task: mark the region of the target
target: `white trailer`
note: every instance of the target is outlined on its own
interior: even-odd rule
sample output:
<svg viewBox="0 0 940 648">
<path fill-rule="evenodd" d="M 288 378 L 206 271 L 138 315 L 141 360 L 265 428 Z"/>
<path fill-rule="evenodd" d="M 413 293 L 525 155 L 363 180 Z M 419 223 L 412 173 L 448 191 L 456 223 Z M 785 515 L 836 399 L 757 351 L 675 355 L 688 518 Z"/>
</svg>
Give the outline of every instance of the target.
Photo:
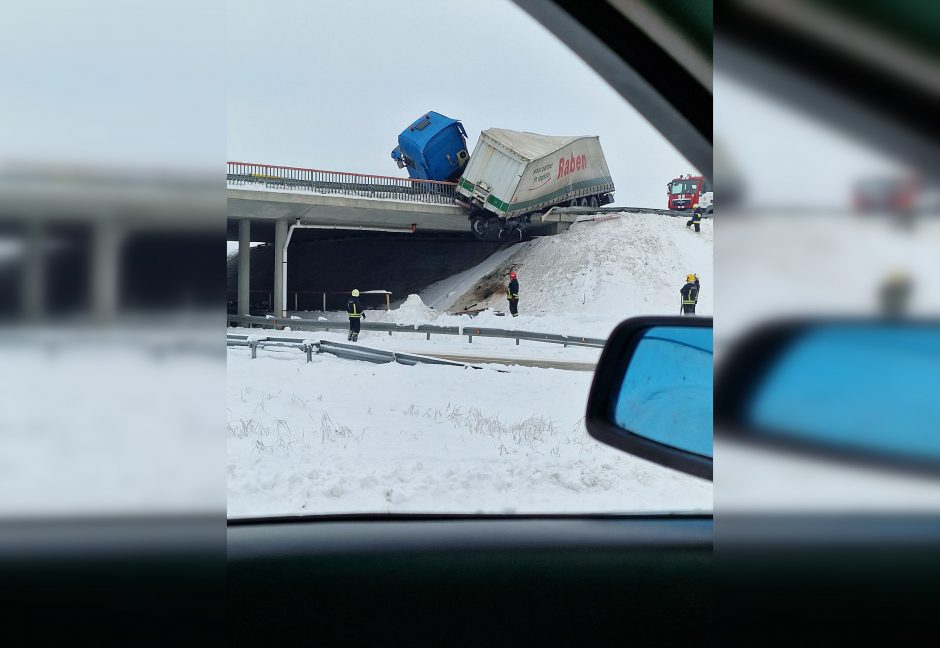
<svg viewBox="0 0 940 648">
<path fill-rule="evenodd" d="M 497 238 L 509 230 L 521 231 L 534 215 L 556 205 L 585 206 L 597 207 L 612 202 L 614 188 L 598 136 L 562 137 L 492 128 L 483 131 L 458 183 L 456 192 L 467 200 L 462 202 L 470 211 L 471 230 L 478 238 Z"/>
</svg>

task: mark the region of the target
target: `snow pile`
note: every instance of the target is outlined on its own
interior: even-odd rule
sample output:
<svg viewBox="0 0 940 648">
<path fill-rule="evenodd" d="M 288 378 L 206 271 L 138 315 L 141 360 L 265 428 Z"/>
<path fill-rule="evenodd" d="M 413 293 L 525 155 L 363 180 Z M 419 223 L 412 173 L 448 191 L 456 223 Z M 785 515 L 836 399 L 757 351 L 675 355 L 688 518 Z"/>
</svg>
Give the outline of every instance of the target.
<svg viewBox="0 0 940 648">
<path fill-rule="evenodd" d="M 401 323 L 421 323 L 434 321 L 438 315 L 435 311 L 427 306 L 417 294 L 411 294 L 397 309 L 390 311 L 367 311 L 367 319 L 371 313 L 376 312 L 385 314 L 380 320 Z"/>
<path fill-rule="evenodd" d="M 228 356 L 228 483 L 230 516 L 367 512 L 613 512 L 711 510 L 712 484 L 652 464 L 600 444 L 589 437 L 583 426 L 584 408 L 593 373 L 514 367 L 505 372 L 436 366 L 371 365 L 318 354 L 309 365 L 297 350 L 269 349 L 252 361 L 248 350 L 232 348 Z"/>
<path fill-rule="evenodd" d="M 642 315 L 678 315 L 680 308 L 679 291 L 689 273 L 698 274 L 702 285 L 697 312 L 700 316 L 713 314 L 713 220 L 705 219 L 698 234 L 685 226 L 687 218 L 652 214 L 621 213 L 604 215 L 603 220 L 576 222 L 568 231 L 555 236 L 543 237 L 501 250 L 474 267 L 429 286 L 419 296 L 411 295 L 397 310 L 367 310 L 368 320 L 409 324 L 431 323 L 467 327 L 475 326 L 567 334 L 575 336 L 604 337 L 625 318 Z M 519 317 L 510 317 L 505 296 L 509 270 L 517 270 L 520 287 Z"/>
<path fill-rule="evenodd" d="M 517 271 L 520 283 L 520 313 L 535 315 L 571 314 L 577 321 L 615 323 L 629 316 L 652 314 L 678 314 L 680 300 L 679 291 L 689 272 L 697 273 L 703 284 L 697 312 L 711 315 L 713 302 L 712 275 L 712 220 L 704 220 L 701 233 L 697 234 L 685 227 L 685 219 L 651 214 L 623 214 L 620 218 L 598 222 L 578 223 L 562 235 L 537 239 L 507 261 Z M 477 306 L 506 308 L 505 295 L 495 294 Z"/>
<path fill-rule="evenodd" d="M 702 221 L 702 232 L 696 233 L 685 226 L 686 218 L 653 214 L 621 213 L 602 221 L 576 223 L 566 232 L 555 236 L 539 238 L 498 253 L 477 267 L 433 285 L 421 294 L 439 310 L 448 309 L 453 313 L 468 307 L 488 309 L 470 321 L 460 317 L 466 325 L 490 326 L 605 337 L 616 324 L 631 316 L 657 314 L 674 315 L 679 313 L 679 291 L 688 273 L 696 273 L 703 283 L 697 313 L 711 316 L 713 309 L 713 220 Z M 517 270 L 520 283 L 519 318 L 500 317 L 498 312 L 508 310 L 505 293 L 509 269 Z"/>
</svg>

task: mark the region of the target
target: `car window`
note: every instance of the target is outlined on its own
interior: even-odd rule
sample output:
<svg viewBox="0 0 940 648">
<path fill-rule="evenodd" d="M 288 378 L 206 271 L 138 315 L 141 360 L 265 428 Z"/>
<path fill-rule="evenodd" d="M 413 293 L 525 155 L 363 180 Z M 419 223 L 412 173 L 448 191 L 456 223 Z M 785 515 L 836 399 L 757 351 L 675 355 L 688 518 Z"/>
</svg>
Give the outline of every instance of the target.
<svg viewBox="0 0 940 648">
<path fill-rule="evenodd" d="M 604 339 L 621 320 L 637 315 L 676 315 L 683 307 L 680 290 L 691 272 L 702 280 L 697 315 L 712 314 L 712 222 L 693 229 L 670 212 L 661 187 L 682 175 L 698 173 L 642 117 L 566 47 L 510 1 L 311 4 L 283 1 L 228 3 L 228 160 L 229 196 L 228 509 L 230 517 L 341 513 L 561 513 L 711 510 L 711 484 L 611 449 L 590 438 L 583 426 L 586 400 Z M 431 111 L 459 122 L 438 159 L 400 169 L 389 154 L 412 124 L 448 128 Z M 248 265 L 238 253 L 240 231 L 253 245 Z M 680 192 L 694 192 L 694 181 L 684 181 Z M 239 275 L 248 272 L 251 279 L 239 290 Z"/>
</svg>

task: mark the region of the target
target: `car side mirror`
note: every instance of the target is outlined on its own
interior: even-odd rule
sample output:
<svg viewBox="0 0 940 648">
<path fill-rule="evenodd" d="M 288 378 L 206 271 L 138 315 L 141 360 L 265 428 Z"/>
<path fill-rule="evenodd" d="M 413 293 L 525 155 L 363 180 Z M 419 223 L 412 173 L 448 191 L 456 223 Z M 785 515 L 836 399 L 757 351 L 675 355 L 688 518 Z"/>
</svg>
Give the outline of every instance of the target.
<svg viewBox="0 0 940 648">
<path fill-rule="evenodd" d="M 754 328 L 735 342 L 716 371 L 715 421 L 718 438 L 759 445 L 766 448 L 873 467 L 940 474 L 940 320 L 857 318 L 806 318 L 777 321 Z"/>
<path fill-rule="evenodd" d="M 588 433 L 596 440 L 636 456 L 691 475 L 711 480 L 713 472 L 713 356 L 712 317 L 636 317 L 621 323 L 609 337 L 598 364 L 589 396 L 585 421 Z"/>
</svg>

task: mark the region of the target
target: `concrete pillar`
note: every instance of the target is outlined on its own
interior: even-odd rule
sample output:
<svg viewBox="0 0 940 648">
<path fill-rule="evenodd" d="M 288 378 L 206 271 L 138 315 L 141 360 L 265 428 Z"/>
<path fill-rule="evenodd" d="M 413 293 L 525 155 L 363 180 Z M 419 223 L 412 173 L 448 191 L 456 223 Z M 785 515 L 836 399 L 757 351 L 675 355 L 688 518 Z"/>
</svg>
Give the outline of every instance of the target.
<svg viewBox="0 0 940 648">
<path fill-rule="evenodd" d="M 23 270 L 21 290 L 22 300 L 21 304 L 23 316 L 26 320 L 35 322 L 42 319 L 45 309 L 46 260 L 44 255 L 45 245 L 44 237 L 45 233 L 42 224 L 39 219 L 34 218 L 28 222 L 24 234 L 24 245 Z"/>
<path fill-rule="evenodd" d="M 285 293 L 286 270 L 283 257 L 284 248 L 287 241 L 288 225 L 288 220 L 277 220 L 275 225 L 274 282 L 273 309 L 275 317 L 283 317 L 284 315 L 286 304 L 284 303 Z"/>
<path fill-rule="evenodd" d="M 250 219 L 241 219 L 239 223 L 238 273 L 237 304 L 237 313 L 241 315 L 249 316 L 250 283 Z"/>
<path fill-rule="evenodd" d="M 94 224 L 92 247 L 92 317 L 100 323 L 110 323 L 116 318 L 119 302 L 119 277 L 120 249 L 122 237 L 115 219 L 103 218 Z"/>
</svg>

